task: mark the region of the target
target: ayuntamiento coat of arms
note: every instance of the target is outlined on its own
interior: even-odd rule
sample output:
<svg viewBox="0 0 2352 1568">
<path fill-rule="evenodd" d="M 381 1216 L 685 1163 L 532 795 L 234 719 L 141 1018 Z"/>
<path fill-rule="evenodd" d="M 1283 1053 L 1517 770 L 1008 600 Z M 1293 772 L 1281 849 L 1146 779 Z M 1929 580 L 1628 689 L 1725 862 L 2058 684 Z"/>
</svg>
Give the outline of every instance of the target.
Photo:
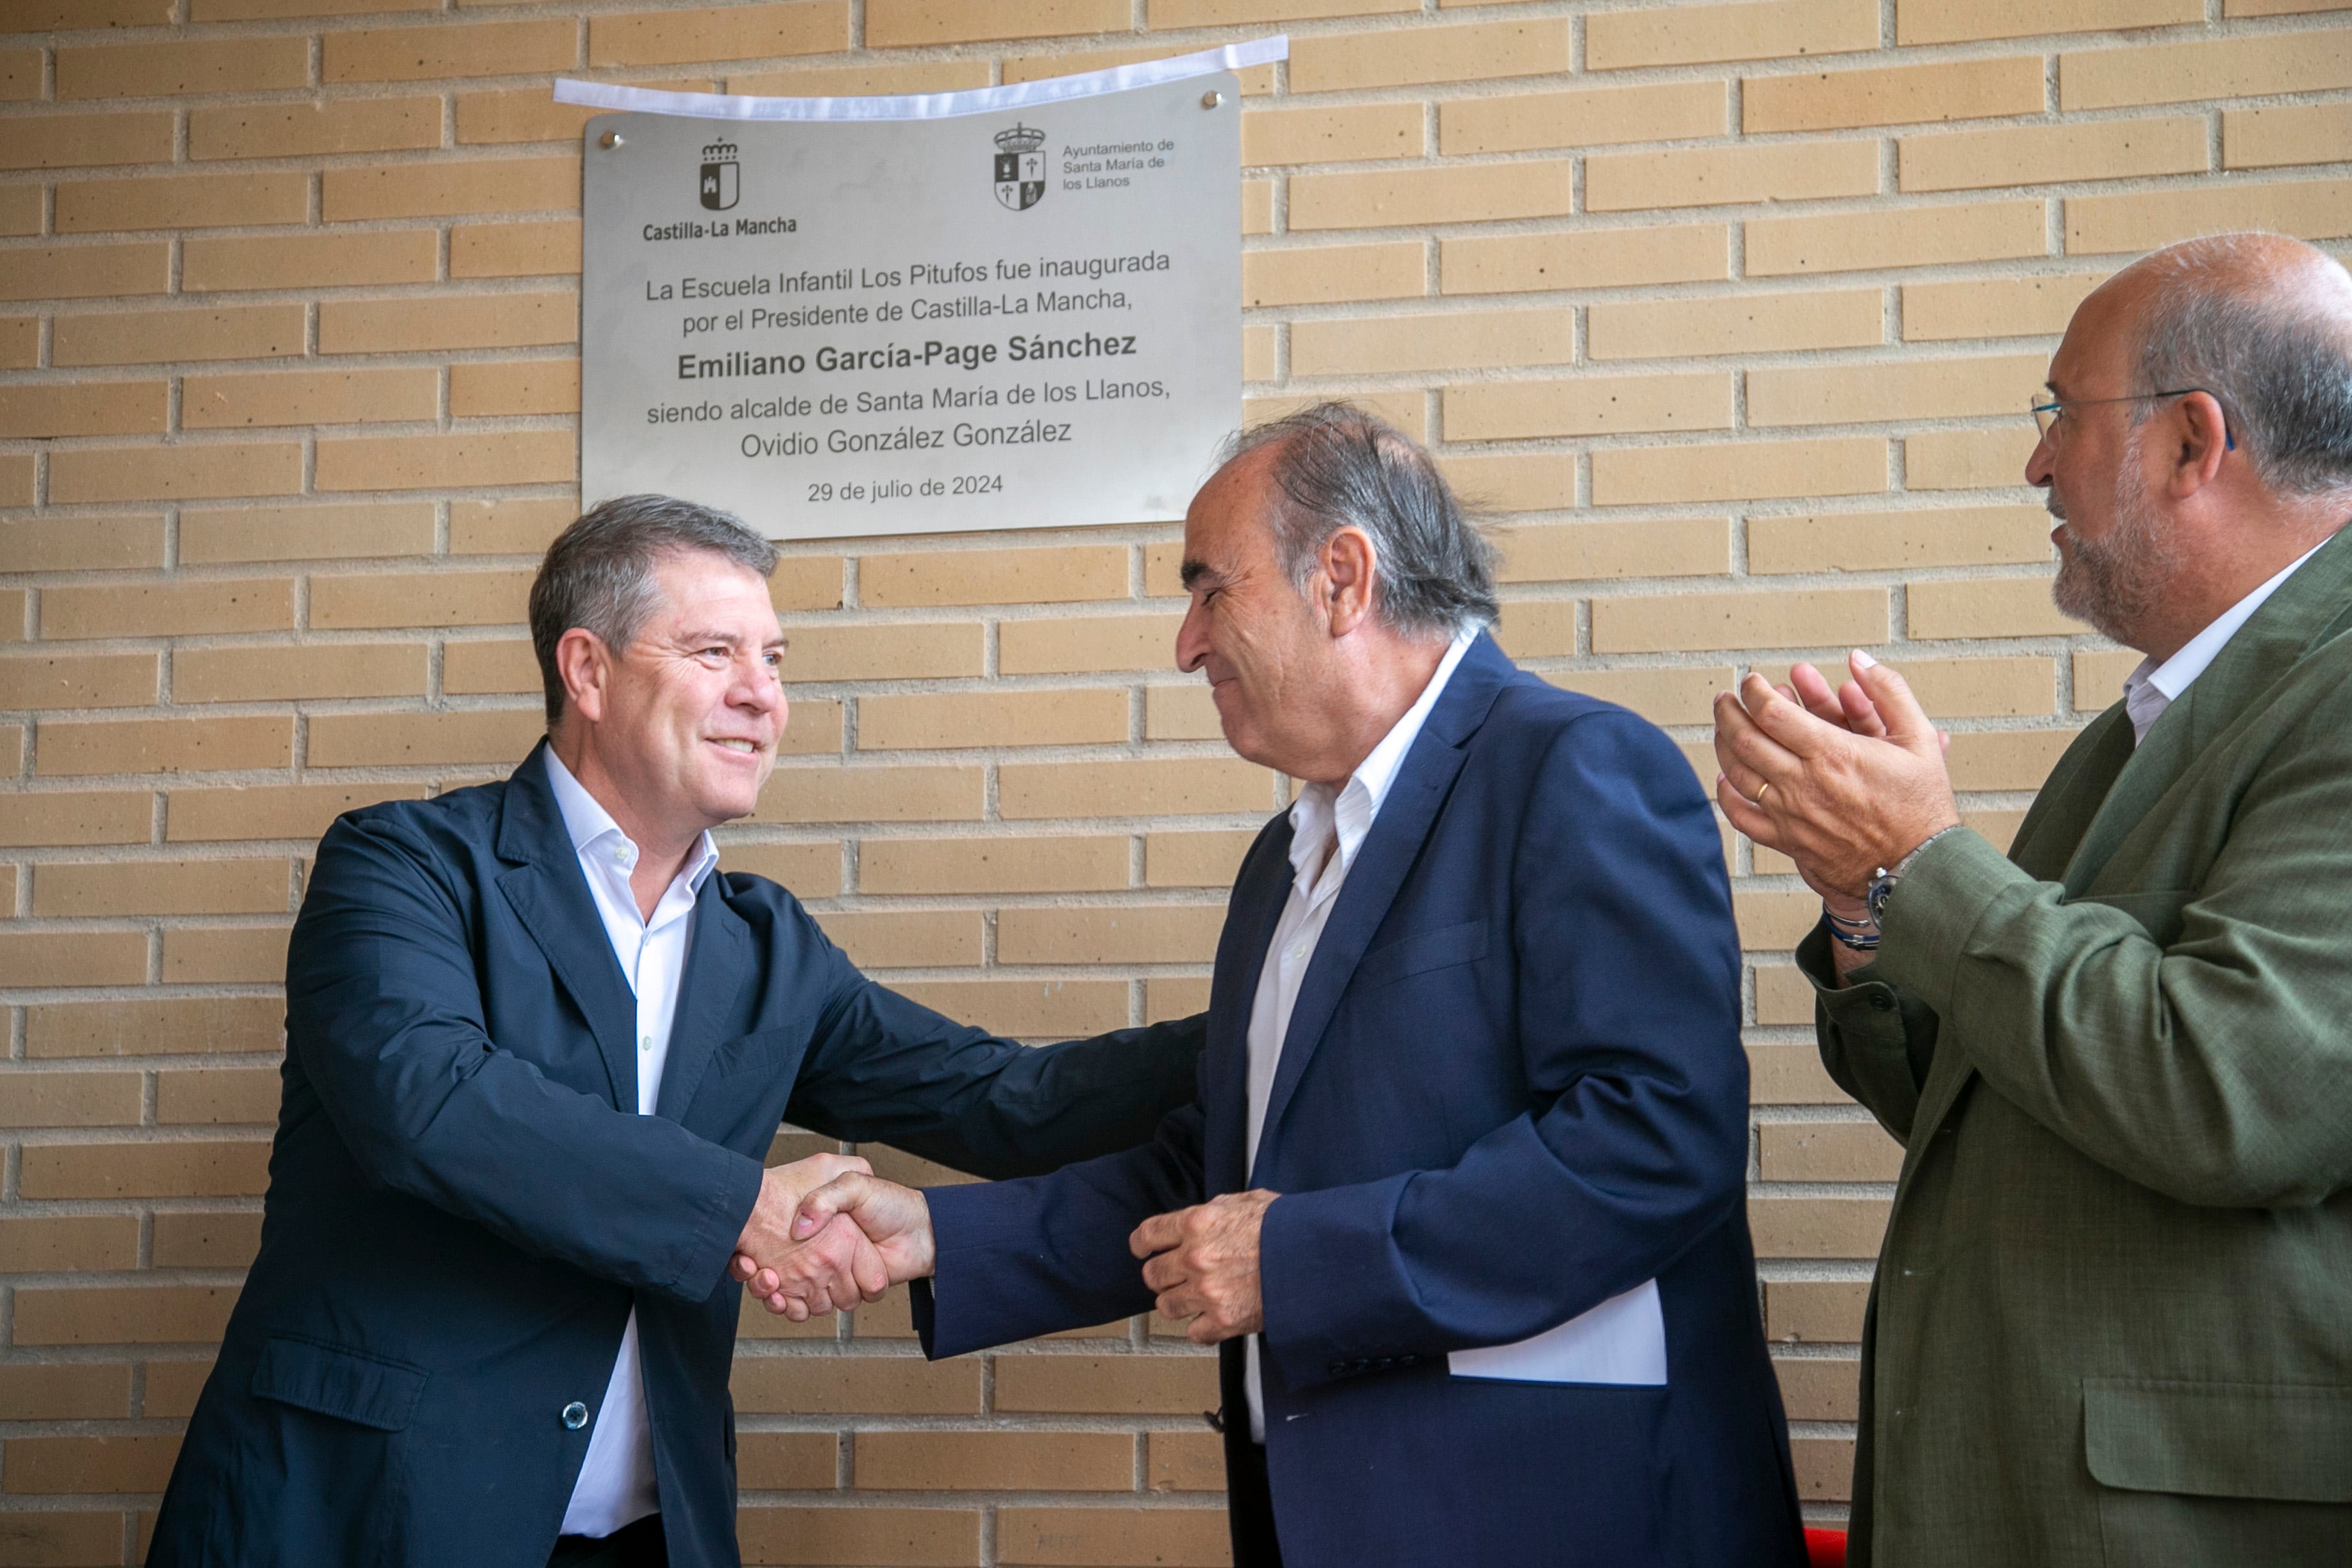
<svg viewBox="0 0 2352 1568">
<path fill-rule="evenodd" d="M 993 162 L 994 189 L 998 201 L 1009 210 L 1023 211 L 1037 204 L 1045 189 L 1045 163 L 1041 149 L 1045 140 L 1045 132 L 1016 123 L 1015 127 L 998 132 L 994 139 L 997 150 Z"/>
</svg>

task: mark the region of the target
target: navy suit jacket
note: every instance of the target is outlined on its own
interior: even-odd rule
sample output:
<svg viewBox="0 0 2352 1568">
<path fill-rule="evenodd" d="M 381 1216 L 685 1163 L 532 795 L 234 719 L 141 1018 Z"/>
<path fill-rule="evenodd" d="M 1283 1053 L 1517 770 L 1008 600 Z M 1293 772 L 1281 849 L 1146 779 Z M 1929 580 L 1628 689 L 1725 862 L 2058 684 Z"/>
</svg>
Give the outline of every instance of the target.
<svg viewBox="0 0 2352 1568">
<path fill-rule="evenodd" d="M 863 978 L 787 891 L 762 878 L 719 871 L 700 891 L 656 1115 L 636 1115 L 635 1005 L 536 752 L 506 782 L 347 814 L 324 837 L 289 952 L 288 1050 L 261 1247 L 189 1427 L 156 1527 L 150 1563 L 270 1568 L 459 1563 L 541 1568 L 553 1546 L 634 1305 L 668 1557 L 682 1568 L 737 1563 L 730 1366 L 741 1290 L 724 1275 L 782 1119 L 840 1138 L 885 1140 L 983 1175 L 1021 1175 L 1145 1141 L 1166 1110 L 1192 1099 L 1198 1025 L 1172 1025 L 1036 1050 L 959 1026 Z"/>
<path fill-rule="evenodd" d="M 941 1356 L 1137 1312 L 1151 1305 L 1126 1237 L 1142 1218 L 1254 1186 L 1276 1191 L 1260 1237 L 1266 1457 L 1282 1553 L 1290 1566 L 1518 1563 L 1760 1568 L 1803 1563 L 1801 1531 L 1778 1390 L 1766 1356 L 1745 1209 L 1747 1072 L 1739 1037 L 1738 947 L 1716 820 L 1688 766 L 1663 733 L 1628 712 L 1524 675 L 1482 636 L 1435 704 L 1345 881 L 1297 996 L 1253 1166 L 1244 1168 L 1246 1029 L 1266 950 L 1292 883 L 1286 813 L 1263 830 L 1239 872 L 1216 960 L 1197 1102 L 1170 1115 L 1153 1143 L 1035 1179 L 930 1191 L 938 1272 L 915 1306 L 927 1352 Z M 1527 1339 L 1652 1279 L 1658 1280 L 1668 1363 L 1664 1386 L 1484 1381 L 1449 1375 L 1446 1352 Z M 1248 1443 L 1237 1340 L 1223 1359 L 1227 1445 Z"/>
</svg>

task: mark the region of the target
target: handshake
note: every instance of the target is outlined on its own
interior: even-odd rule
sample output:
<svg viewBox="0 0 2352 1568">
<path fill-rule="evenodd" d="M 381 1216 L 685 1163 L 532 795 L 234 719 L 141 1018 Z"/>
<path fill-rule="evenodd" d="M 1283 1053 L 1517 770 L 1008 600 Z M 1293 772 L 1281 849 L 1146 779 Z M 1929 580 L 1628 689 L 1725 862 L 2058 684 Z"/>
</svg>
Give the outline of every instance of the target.
<svg viewBox="0 0 2352 1568">
<path fill-rule="evenodd" d="M 934 1274 L 937 1249 L 929 1203 L 921 1192 L 877 1177 L 866 1161 L 851 1156 L 820 1154 L 765 1171 L 758 1200 L 738 1243 L 730 1273 L 771 1311 L 796 1321 L 878 1300 L 891 1286 Z M 1129 1236 L 1129 1248 L 1162 1316 L 1184 1323 L 1193 1343 L 1207 1344 L 1263 1330 L 1257 1249 L 1264 1214 L 1278 1194 L 1253 1190 L 1147 1218 Z"/>
</svg>

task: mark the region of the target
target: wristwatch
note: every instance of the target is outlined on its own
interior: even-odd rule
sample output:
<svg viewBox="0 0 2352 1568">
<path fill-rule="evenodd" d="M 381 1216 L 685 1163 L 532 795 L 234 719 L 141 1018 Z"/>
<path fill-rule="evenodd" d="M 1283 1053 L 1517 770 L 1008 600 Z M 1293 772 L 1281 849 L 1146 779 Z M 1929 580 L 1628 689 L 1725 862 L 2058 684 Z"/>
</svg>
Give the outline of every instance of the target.
<svg viewBox="0 0 2352 1568">
<path fill-rule="evenodd" d="M 1931 835 L 1898 861 L 1892 868 L 1882 867 L 1875 868 L 1865 891 L 1864 901 L 1873 923 L 1883 926 L 1886 907 L 1900 878 L 1926 848 L 1958 825 L 1954 825 Z"/>
</svg>

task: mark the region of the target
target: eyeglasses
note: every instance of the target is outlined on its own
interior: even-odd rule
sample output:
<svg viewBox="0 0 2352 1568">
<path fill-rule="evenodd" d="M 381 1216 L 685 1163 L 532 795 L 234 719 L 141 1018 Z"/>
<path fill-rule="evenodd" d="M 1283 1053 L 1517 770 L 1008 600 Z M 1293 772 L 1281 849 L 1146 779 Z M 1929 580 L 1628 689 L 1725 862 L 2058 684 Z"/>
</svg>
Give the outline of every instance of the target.
<svg viewBox="0 0 2352 1568">
<path fill-rule="evenodd" d="M 2213 396 L 2207 389 L 2197 387 L 2179 389 L 2100 399 L 2053 399 L 2050 402 L 2030 404 L 2030 412 L 2042 438 L 2047 439 L 2053 428 L 2069 409 L 2099 405 L 2171 398 L 2200 393 Z M 2229 430 L 2227 411 L 2223 409 L 2225 440 L 2228 449 L 2234 450 L 2234 435 Z"/>
</svg>

